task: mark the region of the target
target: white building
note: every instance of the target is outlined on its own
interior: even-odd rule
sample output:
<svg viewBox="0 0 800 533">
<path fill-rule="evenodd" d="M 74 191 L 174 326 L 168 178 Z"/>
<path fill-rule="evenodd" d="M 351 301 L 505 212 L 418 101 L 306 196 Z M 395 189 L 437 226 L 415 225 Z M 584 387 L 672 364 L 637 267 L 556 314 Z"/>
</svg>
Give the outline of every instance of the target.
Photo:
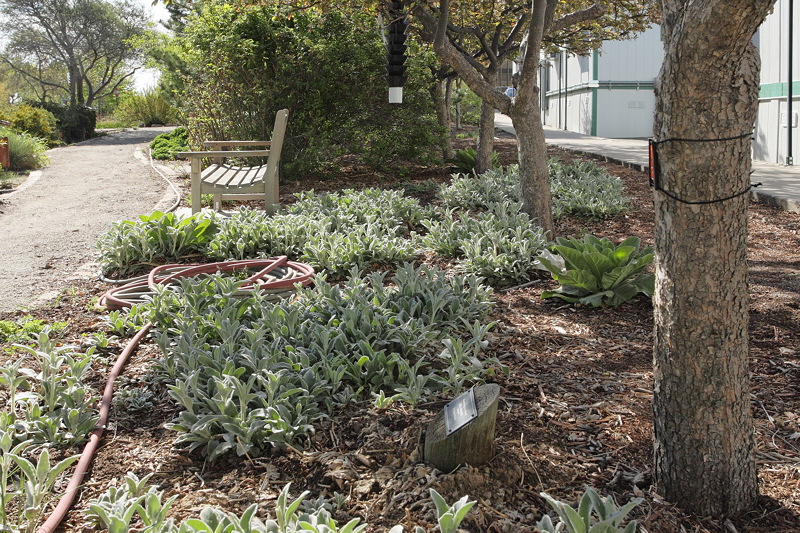
<svg viewBox="0 0 800 533">
<path fill-rule="evenodd" d="M 590 135 L 612 138 L 646 138 L 651 136 L 655 103 L 653 84 L 663 60 L 663 45 L 660 28 L 656 27 L 643 32 L 634 40 L 605 42 L 600 51 L 588 56 L 574 56 L 565 51 L 544 57 L 540 74 L 543 122 L 549 126 Z M 800 148 L 798 117 L 800 110 L 800 39 L 800 9 L 795 9 L 790 23 L 789 12 L 791 0 L 778 0 L 772 13 L 767 18 L 754 38 L 762 58 L 761 87 L 753 150 L 754 159 L 767 162 L 786 164 L 789 157 L 796 157 Z M 792 114 L 788 113 L 789 57 L 793 60 L 792 85 Z M 789 34 L 795 35 L 790 49 Z"/>
</svg>

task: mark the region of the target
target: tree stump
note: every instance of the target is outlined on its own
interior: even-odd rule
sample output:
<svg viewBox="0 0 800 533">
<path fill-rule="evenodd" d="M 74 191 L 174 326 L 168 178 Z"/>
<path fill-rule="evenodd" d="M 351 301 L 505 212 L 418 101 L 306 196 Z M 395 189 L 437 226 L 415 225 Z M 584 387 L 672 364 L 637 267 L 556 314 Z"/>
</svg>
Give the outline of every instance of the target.
<svg viewBox="0 0 800 533">
<path fill-rule="evenodd" d="M 424 459 L 443 472 L 450 473 L 462 464 L 477 466 L 484 464 L 490 460 L 493 454 L 493 445 L 500 388 L 496 383 L 474 388 L 475 403 L 477 408 L 477 416 L 464 426 L 447 435 L 444 409 L 437 415 L 428 427 L 425 438 Z"/>
</svg>

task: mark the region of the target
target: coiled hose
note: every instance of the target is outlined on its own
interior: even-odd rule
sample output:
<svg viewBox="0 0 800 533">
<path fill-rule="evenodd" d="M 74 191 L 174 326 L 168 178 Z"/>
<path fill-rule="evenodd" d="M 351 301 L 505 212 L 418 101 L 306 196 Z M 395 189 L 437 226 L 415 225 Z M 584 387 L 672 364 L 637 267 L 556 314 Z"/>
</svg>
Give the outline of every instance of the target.
<svg viewBox="0 0 800 533">
<path fill-rule="evenodd" d="M 180 279 L 231 271 L 243 271 L 254 272 L 241 283 L 238 294 L 243 296 L 254 291 L 268 292 L 268 299 L 280 299 L 289 295 L 296 285 L 306 286 L 312 282 L 314 270 L 310 265 L 291 261 L 285 255 L 268 259 L 235 261 L 194 265 L 166 265 L 154 268 L 148 275 L 137 278 L 124 285 L 110 289 L 100 300 L 108 309 L 120 309 L 144 302 L 154 293 L 157 285 L 176 287 Z M 91 433 L 65 491 L 49 518 L 37 529 L 37 533 L 53 533 L 65 518 L 90 465 L 106 426 L 112 402 L 114 383 L 129 358 L 153 326 L 147 322 L 123 349 L 110 373 L 101 399 L 97 428 Z"/>
</svg>

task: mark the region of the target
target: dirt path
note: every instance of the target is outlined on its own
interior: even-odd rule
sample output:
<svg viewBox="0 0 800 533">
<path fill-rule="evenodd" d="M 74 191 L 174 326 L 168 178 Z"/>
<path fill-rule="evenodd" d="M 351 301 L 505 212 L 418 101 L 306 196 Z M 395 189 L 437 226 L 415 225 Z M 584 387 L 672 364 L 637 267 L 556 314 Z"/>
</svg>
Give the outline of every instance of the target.
<svg viewBox="0 0 800 533">
<path fill-rule="evenodd" d="M 99 270 L 93 262 L 97 256 L 94 244 L 98 236 L 107 230 L 113 222 L 167 208 L 175 198 L 167 183 L 148 165 L 147 145 L 154 137 L 171 128 L 144 128 L 112 134 L 67 147 L 49 150 L 50 166 L 35 174 L 20 189 L 8 195 L 0 195 L 0 311 L 11 311 L 18 308 L 39 305 L 69 287 L 70 278 L 91 278 Z"/>
</svg>

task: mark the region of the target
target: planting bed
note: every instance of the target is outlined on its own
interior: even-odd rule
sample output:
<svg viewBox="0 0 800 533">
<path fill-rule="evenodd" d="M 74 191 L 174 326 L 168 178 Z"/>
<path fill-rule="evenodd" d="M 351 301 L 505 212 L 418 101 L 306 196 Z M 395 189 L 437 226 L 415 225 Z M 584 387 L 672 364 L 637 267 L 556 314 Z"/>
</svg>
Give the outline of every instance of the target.
<svg viewBox="0 0 800 533">
<path fill-rule="evenodd" d="M 546 276 L 522 288 L 495 290 L 486 357 L 496 357 L 510 372 L 486 378 L 501 385 L 494 459 L 483 467 L 463 467 L 447 475 L 425 464 L 420 456 L 425 427 L 445 403 L 445 398 L 411 407 L 397 402 L 379 410 L 370 401 L 346 406 L 315 423 L 316 430 L 308 439 L 256 456 L 225 456 L 212 463 L 174 446 L 175 432 L 164 427 L 179 413 L 162 386 L 150 400 L 154 405 L 138 414 L 115 412 L 77 504 L 63 525 L 62 531 L 90 531 L 98 528 L 82 514 L 88 501 L 121 482 L 127 472 L 148 475 L 166 497 L 177 496 L 169 514 L 178 522 L 199 514 L 203 507 L 215 506 L 238 515 L 255 502 L 262 516 L 272 516 L 279 491 L 290 481 L 292 496 L 309 489 L 311 500 L 323 496 L 336 503 L 331 512 L 340 525 L 355 516 L 378 532 L 400 523 L 410 532 L 415 524 L 433 529 L 436 519 L 428 489 L 436 489 L 450 504 L 466 494 L 477 503 L 461 526 L 469 532 L 533 532 L 535 522 L 550 509 L 539 495 L 541 491 L 573 504 L 588 485 L 622 503 L 636 496 L 646 499 L 631 515 L 649 532 L 800 532 L 800 228 L 800 216 L 761 205 L 750 206 L 751 359 L 753 412 L 756 422 L 761 497 L 757 512 L 731 520 L 688 516 L 661 500 L 651 486 L 652 311 L 650 301 L 641 296 L 617 308 L 574 307 L 559 300 L 541 300 L 541 292 L 558 286 Z M 632 206 L 627 213 L 600 222 L 568 217 L 556 222 L 561 235 L 593 234 L 617 242 L 635 235 L 652 246 L 653 211 L 646 176 L 632 169 L 601 163 L 623 181 Z M 88 335 L 105 330 L 105 317 L 91 306 L 109 286 L 91 279 L 77 282 L 53 304 L 27 312 L 37 318 L 68 323 L 62 334 L 64 343 L 88 342 Z M 424 169 L 401 178 L 373 174 L 354 167 L 331 179 L 289 182 L 283 189 L 286 202 L 295 191 L 374 187 L 400 188 L 425 204 L 436 202 L 435 184 L 449 181 L 448 171 Z M 133 355 L 118 386 L 147 376 L 160 351 L 154 343 L 146 343 Z M 99 389 L 124 341 L 112 341 L 109 347 L 98 350 L 90 383 Z M 497 141 L 502 162 L 514 162 L 515 140 L 504 138 Z M 17 320 L 21 313 L 0 314 L 0 319 Z M 437 265 L 447 268 L 451 263 L 436 258 Z M 568 161 L 573 155 L 552 151 Z"/>
</svg>

